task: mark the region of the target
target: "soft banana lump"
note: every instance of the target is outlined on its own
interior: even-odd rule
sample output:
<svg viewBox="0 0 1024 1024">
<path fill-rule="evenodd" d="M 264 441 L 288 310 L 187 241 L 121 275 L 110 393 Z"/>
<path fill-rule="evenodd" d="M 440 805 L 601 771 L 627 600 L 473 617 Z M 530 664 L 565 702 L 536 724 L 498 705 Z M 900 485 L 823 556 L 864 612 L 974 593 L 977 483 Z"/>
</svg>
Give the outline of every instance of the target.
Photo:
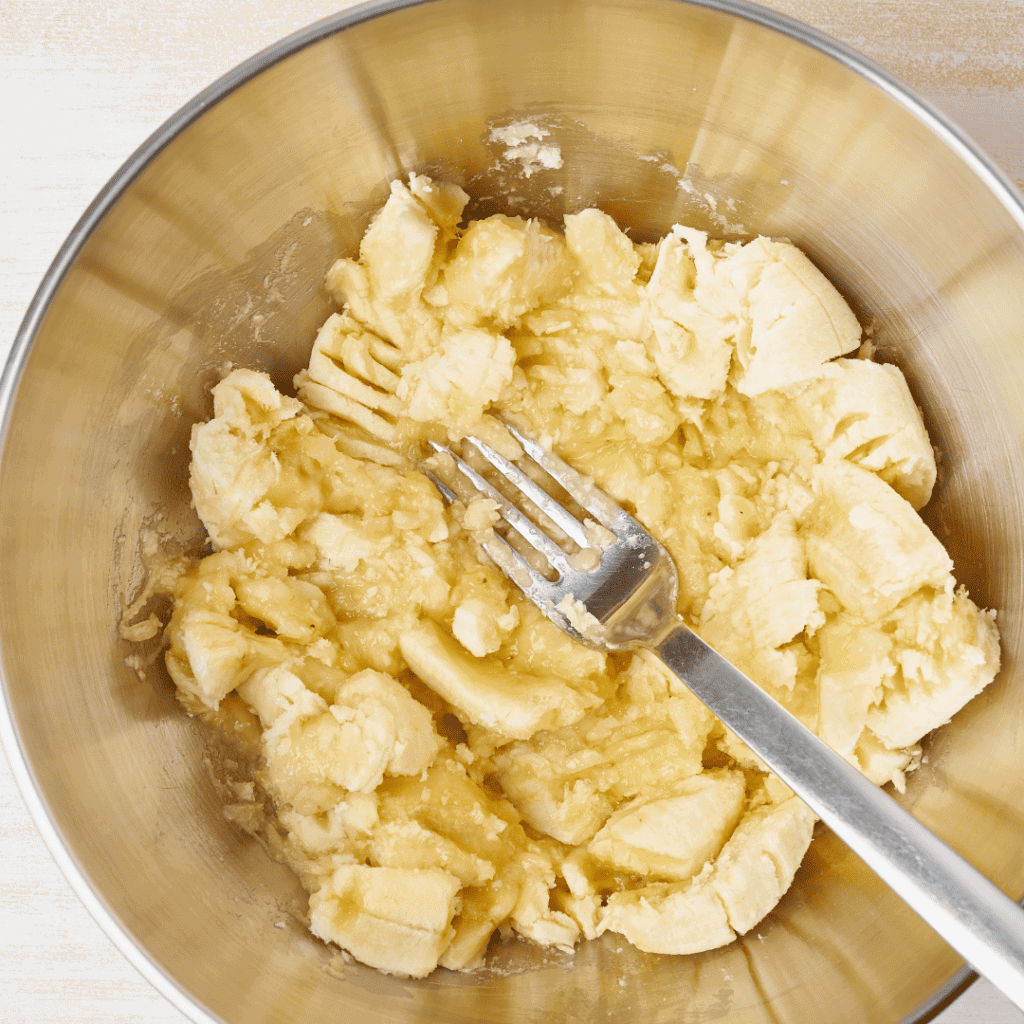
<svg viewBox="0 0 1024 1024">
<path fill-rule="evenodd" d="M 407 977 L 480 966 L 495 932 L 566 949 L 611 930 L 650 952 L 684 954 L 725 945 L 757 925 L 788 890 L 812 837 L 813 814 L 655 660 L 644 653 L 606 655 L 576 644 L 540 614 L 482 554 L 478 541 L 498 521 L 495 503 L 466 496 L 448 507 L 415 461 L 424 441 L 479 435 L 515 459 L 520 453 L 495 413 L 550 445 L 635 514 L 668 547 L 680 569 L 679 611 L 688 623 L 875 783 L 901 785 L 920 759 L 920 741 L 993 680 L 1000 659 L 995 621 L 954 584 L 949 556 L 918 514 L 935 484 L 936 462 L 922 419 L 899 369 L 871 361 L 857 321 L 833 286 L 802 252 L 782 241 L 723 242 L 679 224 L 658 244 L 635 244 L 598 208 L 566 216 L 562 229 L 503 215 L 463 225 L 464 192 L 417 175 L 395 184 L 353 258 L 338 259 L 326 277 L 339 309 L 323 326 L 289 397 L 258 372 L 236 368 L 213 389 L 213 417 L 192 430 L 191 489 L 213 551 L 176 579 L 166 661 L 185 708 L 258 738 L 258 789 L 273 809 L 265 835 L 309 890 L 311 931 L 372 967 Z"/>
</svg>

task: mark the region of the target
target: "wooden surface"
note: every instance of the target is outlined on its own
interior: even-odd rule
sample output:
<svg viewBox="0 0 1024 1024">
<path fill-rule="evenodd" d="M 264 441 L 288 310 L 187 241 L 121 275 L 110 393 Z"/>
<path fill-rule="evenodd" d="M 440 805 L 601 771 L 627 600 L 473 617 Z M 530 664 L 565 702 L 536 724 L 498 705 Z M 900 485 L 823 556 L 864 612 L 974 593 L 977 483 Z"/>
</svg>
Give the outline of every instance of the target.
<svg viewBox="0 0 1024 1024">
<path fill-rule="evenodd" d="M 323 0 L 0 0 L 0 359 L 5 359 L 20 319 L 51 259 L 91 199 L 131 152 L 175 110 L 214 79 L 265 45 L 348 4 Z M 0 757 L 0 1020 L 9 1024 L 181 1024 L 187 1019 L 135 972 L 87 914 L 59 872 L 34 827 L 4 759 Z M 1024 0 L 773 0 L 768 5 L 814 25 L 871 56 L 960 123 L 1024 191 Z M 1024 1017 L 986 983 L 978 982 L 935 1019 L 936 1024 L 1024 1024 Z"/>
</svg>

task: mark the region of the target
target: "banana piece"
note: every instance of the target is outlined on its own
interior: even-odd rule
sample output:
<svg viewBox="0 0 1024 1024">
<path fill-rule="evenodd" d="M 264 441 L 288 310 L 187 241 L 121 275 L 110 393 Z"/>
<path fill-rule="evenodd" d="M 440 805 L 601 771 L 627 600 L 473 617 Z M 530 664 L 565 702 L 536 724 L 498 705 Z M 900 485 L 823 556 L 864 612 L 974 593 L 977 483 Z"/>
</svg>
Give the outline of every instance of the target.
<svg viewBox="0 0 1024 1024">
<path fill-rule="evenodd" d="M 684 881 L 692 877 L 716 857 L 741 818 L 745 799 L 745 781 L 742 772 L 721 769 L 694 775 L 677 786 L 674 795 L 653 800 L 640 798 L 617 810 L 597 833 L 588 846 L 588 853 L 609 868 L 655 880 Z"/>
<path fill-rule="evenodd" d="M 235 617 L 240 574 L 248 568 L 245 558 L 233 552 L 220 552 L 203 559 L 195 575 L 185 576 L 179 583 L 175 607 L 168 629 L 171 642 L 165 658 L 168 671 L 182 695 L 202 708 L 215 710 L 226 696 L 255 672 L 283 663 L 291 654 L 289 647 L 278 638 L 259 635 Z"/>
<path fill-rule="evenodd" d="M 442 742 L 435 732 L 429 711 L 410 696 L 403 686 L 385 674 L 368 669 L 354 675 L 338 689 L 332 705 L 305 686 L 301 679 L 283 667 L 256 673 L 238 689 L 240 694 L 265 725 L 262 741 L 271 788 L 279 801 L 293 804 L 300 813 L 313 813 L 338 803 L 342 791 L 370 793 L 382 782 L 385 775 L 416 775 L 428 766 L 437 754 Z M 319 805 L 326 798 L 328 806 Z"/>
<path fill-rule="evenodd" d="M 812 631 L 825 621 L 818 605 L 819 580 L 808 579 L 804 544 L 797 532 L 795 519 L 789 512 L 778 514 L 767 530 L 752 541 L 745 555 L 733 569 L 723 569 L 715 578 L 701 616 L 701 633 L 713 646 L 750 647 L 757 649 L 778 648 L 808 629 Z"/>
<path fill-rule="evenodd" d="M 563 238 L 536 220 L 496 215 L 474 222 L 465 230 L 443 272 L 448 304 L 444 312 L 449 322 L 464 326 L 474 326 L 486 321 L 492 322 L 500 329 L 508 328 L 541 303 L 553 300 L 566 290 L 572 279 L 573 263 Z"/>
<path fill-rule="evenodd" d="M 326 285 L 339 304 L 347 307 L 354 319 L 366 325 L 380 338 L 400 349 L 406 359 L 420 359 L 435 348 L 442 324 L 436 308 L 425 300 L 436 286 L 441 267 L 457 234 L 457 225 L 468 197 L 458 186 L 433 182 L 413 173 L 408 182 L 393 181 L 388 200 L 371 223 L 360 244 L 360 260 L 339 259 L 326 274 Z"/>
<path fill-rule="evenodd" d="M 449 431 L 469 432 L 481 418 L 484 412 L 512 382 L 516 356 L 511 344 L 504 335 L 477 327 L 444 332 L 441 350 L 404 366 L 396 394 L 414 421 L 442 423 Z"/>
<path fill-rule="evenodd" d="M 524 879 L 518 899 L 510 914 L 510 923 L 520 935 L 543 946 L 552 946 L 571 951 L 580 937 L 580 928 L 568 914 L 550 906 L 550 893 L 555 884 L 555 875 L 550 859 L 535 847 L 525 851 L 520 858 L 519 865 Z"/>
<path fill-rule="evenodd" d="M 909 503 L 877 475 L 845 460 L 826 459 L 815 468 L 813 481 L 815 497 L 804 516 L 803 528 L 811 574 L 824 583 L 845 607 L 873 622 L 893 609 L 907 597 L 924 586 L 944 589 L 949 581 L 953 563 L 942 546 Z"/>
<path fill-rule="evenodd" d="M 653 795 L 673 792 L 678 783 L 702 771 L 702 756 L 715 719 L 674 677 L 668 682 L 666 669 L 651 656 L 635 654 L 625 675 L 630 693 L 629 703 L 610 702 L 570 727 L 539 734 L 529 741 L 513 743 L 492 755 L 501 787 L 526 822 L 538 831 L 572 846 L 588 842 L 619 805 L 641 794 Z"/>
<path fill-rule="evenodd" d="M 598 755 L 553 741 L 538 750 L 518 743 L 494 756 L 502 788 L 524 820 L 539 832 L 571 845 L 585 842 L 594 835 L 616 807 L 613 797 L 599 788 L 605 759 Z"/>
<path fill-rule="evenodd" d="M 439 965 L 452 970 L 471 970 L 481 965 L 492 935 L 497 927 L 508 918 L 519 899 L 520 887 L 518 883 L 504 875 L 483 886 L 466 888 L 461 891 L 459 912 L 453 923 L 455 933 L 439 960 Z"/>
<path fill-rule="evenodd" d="M 280 637 L 300 643 L 310 643 L 323 636 L 337 623 L 322 591 L 312 583 L 288 576 L 273 577 L 245 578 L 235 583 L 235 590 L 238 603 L 248 614 L 261 621 Z"/>
<path fill-rule="evenodd" d="M 410 977 L 423 977 L 434 970 L 452 935 L 451 922 L 455 914 L 460 881 L 445 871 L 435 869 L 423 870 L 357 865 L 343 865 L 336 868 L 328 883 L 310 896 L 310 927 L 314 935 L 341 946 L 363 963 L 387 973 Z"/>
<path fill-rule="evenodd" d="M 660 883 L 614 893 L 600 913 L 597 928 L 598 935 L 611 931 L 620 933 L 637 948 L 647 952 L 675 954 L 689 954 L 720 947 L 734 940 L 736 933 L 729 923 L 725 909 L 710 881 L 711 865 L 694 880 L 680 883 Z"/>
<path fill-rule="evenodd" d="M 795 796 L 779 804 L 759 807 L 747 813 L 721 851 L 712 874 L 712 884 L 726 912 L 730 926 L 738 935 L 745 934 L 774 908 L 790 886 L 811 840 L 815 818 L 812 812 Z"/>
<path fill-rule="evenodd" d="M 854 763 L 866 777 L 879 786 L 892 782 L 897 790 L 902 792 L 905 788 L 905 770 L 909 768 L 916 759 L 919 763 L 922 751 L 919 746 L 891 749 L 875 736 L 869 728 L 863 728 L 853 752 Z"/>
<path fill-rule="evenodd" d="M 810 431 L 815 445 L 824 456 L 847 459 L 875 473 L 888 483 L 917 510 L 929 501 L 936 478 L 935 456 L 921 414 L 912 397 L 903 374 L 896 366 L 866 360 L 841 358 L 822 366 L 810 381 L 788 391 L 801 417 Z"/>
<path fill-rule="evenodd" d="M 811 838 L 815 816 L 794 796 L 779 804 L 764 806 L 748 812 L 714 861 L 690 882 L 656 884 L 612 894 L 600 917 L 598 932 L 618 931 L 637 947 L 648 952 L 680 954 L 693 953 L 725 945 L 757 924 L 778 902 L 790 885 Z"/>
<path fill-rule="evenodd" d="M 709 399 L 721 394 L 725 387 L 733 355 L 735 327 L 733 323 L 723 324 L 714 307 L 722 299 L 714 287 L 715 257 L 706 250 L 707 234 L 678 226 L 659 244 L 657 260 L 645 291 L 651 327 L 647 347 L 666 388 L 679 398 Z"/>
<path fill-rule="evenodd" d="M 824 363 L 859 347 L 861 328 L 849 306 L 821 271 L 796 246 L 760 237 L 727 256 L 716 269 L 716 279 L 726 279 L 736 291 L 741 317 L 736 337 L 736 354 L 741 371 L 735 381 L 739 393 L 752 396 L 788 385 L 812 375 Z"/>
<path fill-rule="evenodd" d="M 190 445 L 192 455 L 190 482 L 195 507 L 217 549 L 224 549 L 243 544 L 255 537 L 267 544 L 288 536 L 306 516 L 304 509 L 275 506 L 267 495 L 281 479 L 281 467 L 266 439 L 277 426 L 304 413 L 302 403 L 280 394 L 266 375 L 245 369 L 236 369 L 213 388 L 214 419 L 193 427 Z"/>
<path fill-rule="evenodd" d="M 591 288 L 600 294 L 637 300 L 635 279 L 641 263 L 641 258 L 628 238 L 609 215 L 595 208 L 564 216 L 565 242 L 582 270 L 582 276 Z"/>
<path fill-rule="evenodd" d="M 495 869 L 493 864 L 471 852 L 462 849 L 453 842 L 414 821 L 393 821 L 382 824 L 374 830 L 369 846 L 371 859 L 376 865 L 400 868 L 440 868 L 455 876 L 466 886 L 479 886 L 494 879 Z"/>
<path fill-rule="evenodd" d="M 845 757 L 851 755 L 866 724 L 869 709 L 882 700 L 884 685 L 890 685 L 898 669 L 893 657 L 893 643 L 891 635 L 874 625 L 847 614 L 841 614 L 821 628 L 818 634 L 820 657 L 818 680 L 820 707 L 819 736 L 835 751 Z"/>
<path fill-rule="evenodd" d="M 456 606 L 452 624 L 452 633 L 463 647 L 476 657 L 484 657 L 497 651 L 519 623 L 520 619 L 517 605 L 508 607 L 501 594 L 485 593 L 481 596 L 468 597 Z"/>
<path fill-rule="evenodd" d="M 916 595 L 893 613 L 891 620 L 896 648 L 894 656 L 899 669 L 895 685 L 886 689 L 883 700 L 867 712 L 866 725 L 889 748 L 909 747 L 927 733 L 941 725 L 993 680 L 1000 666 L 999 638 L 993 614 L 981 611 L 963 591 L 953 595 L 947 591 L 934 595 L 926 593 Z"/>
<path fill-rule="evenodd" d="M 425 621 L 401 637 L 400 648 L 411 669 L 469 723 L 487 728 L 514 739 L 527 739 L 542 729 L 554 729 L 578 721 L 598 700 L 575 690 L 560 679 L 517 673 L 504 669 L 501 665 L 476 659 L 466 653 L 456 641 L 445 635 L 436 623 Z"/>
</svg>

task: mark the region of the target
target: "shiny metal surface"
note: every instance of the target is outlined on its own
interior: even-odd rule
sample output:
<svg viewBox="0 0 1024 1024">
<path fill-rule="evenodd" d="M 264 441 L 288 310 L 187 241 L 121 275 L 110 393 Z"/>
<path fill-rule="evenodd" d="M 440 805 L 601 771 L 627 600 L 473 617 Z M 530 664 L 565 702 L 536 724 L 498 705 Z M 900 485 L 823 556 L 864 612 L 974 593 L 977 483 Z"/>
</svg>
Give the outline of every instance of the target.
<svg viewBox="0 0 1024 1024">
<path fill-rule="evenodd" d="M 914 1016 L 963 976 L 959 959 L 826 831 L 818 836 L 792 890 L 769 921 L 729 948 L 683 960 L 637 954 L 609 935 L 567 959 L 518 944 L 499 947 L 491 973 L 399 982 L 354 965 L 328 970 L 330 955 L 289 916 L 299 894 L 292 878 L 222 819 L 202 733 L 181 713 L 157 664 L 139 681 L 115 632 L 122 595 L 138 584 L 138 526 L 163 513 L 163 528 L 185 536 L 192 520 L 185 489 L 188 425 L 210 413 L 205 391 L 225 360 L 268 368 L 282 385 L 305 360 L 315 328 L 330 308 L 318 281 L 335 254 L 352 248 L 389 178 L 415 168 L 456 177 L 476 199 L 475 213 L 503 208 L 552 217 L 594 202 L 649 239 L 682 218 L 721 234 L 727 224 L 791 238 L 815 258 L 873 327 L 884 354 L 904 367 L 943 459 L 942 480 L 927 514 L 976 600 L 999 609 L 1006 667 L 997 683 L 935 737 L 903 803 L 1015 899 L 1024 894 L 1024 735 L 1020 660 L 1024 398 L 1024 208 L 1002 179 L 957 133 L 857 57 L 779 16 L 740 2 L 439 0 L 414 6 L 370 5 L 309 29 L 235 71 L 170 121 L 111 182 L 68 242 L 27 317 L 0 386 L 5 419 L 0 477 L 0 649 L 7 707 L 3 738 L 40 826 L 82 897 L 137 966 L 196 1021 L 496 1021 L 800 1022 L 886 1024 Z M 541 121 L 562 150 L 564 168 L 523 179 L 488 141 L 488 126 L 526 115 Z"/>
</svg>

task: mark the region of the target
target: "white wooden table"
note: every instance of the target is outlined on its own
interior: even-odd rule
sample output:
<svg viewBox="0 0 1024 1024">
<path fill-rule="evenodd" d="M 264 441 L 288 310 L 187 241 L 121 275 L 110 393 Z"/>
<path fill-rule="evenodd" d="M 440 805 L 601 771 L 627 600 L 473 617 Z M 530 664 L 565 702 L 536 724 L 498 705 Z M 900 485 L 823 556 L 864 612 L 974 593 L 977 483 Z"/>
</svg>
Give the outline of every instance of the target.
<svg viewBox="0 0 1024 1024">
<path fill-rule="evenodd" d="M 352 2 L 335 0 L 0 0 L 0 360 L 5 359 L 25 308 L 53 256 L 87 204 L 130 153 L 175 110 L 222 73 L 273 41 Z M 0 1019 L 8 1024 L 183 1024 L 185 1018 L 133 970 L 82 908 L 36 832 L 5 761 L 0 756 Z M 768 0 L 768 5 L 827 31 L 888 67 L 963 126 L 1024 190 L 1024 0 Z M 1024 1017 L 986 983 L 978 982 L 935 1019 L 935 1024 L 1024 1024 Z"/>
</svg>

